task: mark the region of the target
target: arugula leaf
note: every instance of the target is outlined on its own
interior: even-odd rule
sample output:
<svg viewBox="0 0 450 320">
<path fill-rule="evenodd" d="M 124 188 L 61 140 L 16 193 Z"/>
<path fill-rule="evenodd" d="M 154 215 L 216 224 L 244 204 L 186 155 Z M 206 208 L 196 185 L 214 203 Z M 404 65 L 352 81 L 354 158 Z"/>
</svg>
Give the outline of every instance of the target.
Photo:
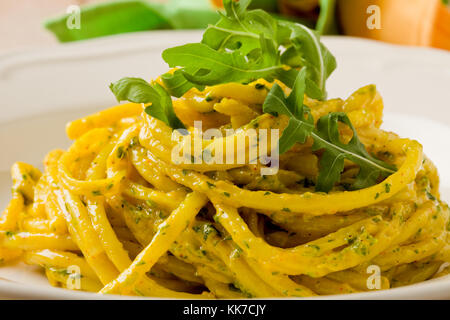
<svg viewBox="0 0 450 320">
<path fill-rule="evenodd" d="M 306 69 L 304 69 L 300 72 L 299 72 L 290 95 L 286 98 L 282 88 L 278 84 L 274 84 L 267 97 L 263 106 L 263 110 L 265 113 L 282 114 L 289 116 L 289 121 L 287 126 L 283 132 L 279 142 L 279 152 L 282 154 L 289 150 L 296 142 L 305 143 L 314 128 L 314 121 L 309 109 L 303 105 L 304 93 L 305 89 Z"/>
<path fill-rule="evenodd" d="M 306 80 L 306 93 L 312 98 L 323 100 L 326 96 L 326 92 L 325 85 L 328 78 L 337 66 L 336 60 L 329 50 L 321 43 L 319 35 L 314 31 L 302 25 L 290 22 L 280 22 L 290 27 L 292 31 L 290 39 L 292 46 L 288 48 L 283 54 L 281 58 L 282 62 L 294 68 L 303 67 L 307 67 L 308 73 Z"/>
<path fill-rule="evenodd" d="M 320 161 L 320 171 L 316 185 L 316 190 L 326 192 L 330 191 L 334 184 L 340 179 L 340 175 L 344 168 L 344 159 L 347 159 L 360 166 L 360 170 L 352 187 L 354 189 L 361 189 L 375 184 L 380 177 L 385 178 L 396 171 L 395 167 L 373 157 L 366 151 L 365 147 L 359 140 L 356 130 L 351 123 L 347 115 L 341 112 L 331 113 L 320 118 L 317 124 L 317 128 L 312 134 L 314 139 L 313 150 L 325 149 Z M 347 126 L 352 130 L 353 135 L 349 143 L 345 144 L 341 142 L 338 127 L 339 121 Z"/>
<path fill-rule="evenodd" d="M 244 55 L 259 47 L 260 43 L 259 39 L 261 34 L 270 39 L 276 39 L 276 35 L 278 27 L 277 21 L 270 16 L 269 14 L 262 10 L 245 11 L 251 1 L 224 1 L 225 14 L 221 14 L 221 18 L 216 25 L 210 25 L 206 30 L 203 36 L 202 42 L 212 48 L 219 51 L 226 49 L 234 50 L 238 49 Z"/>
<path fill-rule="evenodd" d="M 149 101 L 153 98 L 153 91 L 148 89 L 149 83 L 143 79 L 139 78 L 134 78 L 126 77 L 114 83 L 111 83 L 109 87 L 115 96 L 118 102 L 123 101 L 128 101 L 136 103 L 145 103 Z"/>
<path fill-rule="evenodd" d="M 261 50 L 253 50 L 251 56 L 244 56 L 239 51 L 227 52 L 219 52 L 202 43 L 194 43 L 168 49 L 163 52 L 163 59 L 172 67 L 184 66 L 188 65 L 192 69 L 202 71 L 194 74 L 181 69 L 185 78 L 189 81 L 198 85 L 214 85 L 223 83 L 251 81 L 260 78 L 268 78 L 283 67 L 279 61 L 277 51 L 272 42 L 260 35 Z"/>
<path fill-rule="evenodd" d="M 182 122 L 177 117 L 173 109 L 172 100 L 170 96 L 162 86 L 156 83 L 150 84 L 143 79 L 139 78 L 123 78 L 114 83 L 111 83 L 110 88 L 118 101 L 128 101 L 136 103 L 145 103 L 143 104 L 151 103 L 151 105 L 145 108 L 145 112 L 151 116 L 162 121 L 171 127 L 176 129 L 185 128 Z"/>
<path fill-rule="evenodd" d="M 304 93 L 306 89 L 307 68 L 303 68 L 299 73 L 294 84 L 291 94 L 287 98 L 281 88 L 276 83 L 269 93 L 263 105 L 263 112 L 274 114 L 283 114 L 289 116 L 289 121 L 279 141 L 279 154 L 286 152 L 296 143 L 305 143 L 308 136 L 314 139 L 313 151 L 324 150 L 320 162 L 320 171 L 316 185 L 316 191 L 329 192 L 336 182 L 340 181 L 340 176 L 344 168 L 344 160 L 347 159 L 360 166 L 360 170 L 352 187 L 354 189 L 361 189 L 373 185 L 381 177 L 386 177 L 395 172 L 395 167 L 373 157 L 368 153 L 358 137 L 355 129 L 345 113 L 331 113 L 320 118 L 317 124 L 317 129 L 314 125 L 314 120 L 309 108 L 303 105 Z M 346 124 L 353 132 L 352 138 L 348 144 L 341 143 L 338 128 L 338 122 Z"/>
<path fill-rule="evenodd" d="M 308 67 L 308 73 L 306 79 L 306 93 L 313 98 L 322 99 L 326 97 L 325 84 L 326 80 L 336 67 L 336 60 L 320 41 L 318 35 L 306 27 L 292 22 L 278 20 L 261 10 L 246 10 L 252 0 L 238 1 L 224 0 L 225 14 L 221 14 L 219 22 L 205 31 L 201 44 L 190 44 L 169 49 L 163 52 L 163 58 L 172 67 L 179 67 L 187 83 L 179 77 L 178 82 L 184 84 L 177 89 L 176 96 L 181 95 L 194 85 L 213 85 L 231 82 L 249 82 L 254 80 L 258 77 L 271 81 L 276 77 L 290 87 L 294 84 L 298 72 L 295 68 Z"/>
<path fill-rule="evenodd" d="M 223 5 L 226 11 L 237 18 L 242 17 L 242 16 L 245 12 L 250 4 L 251 4 L 252 0 L 241 0 L 237 1 L 231 0 L 223 0 Z"/>
<path fill-rule="evenodd" d="M 161 76 L 164 86 L 171 95 L 178 98 L 182 96 L 186 92 L 192 88 L 195 87 L 201 91 L 204 90 L 204 86 L 196 85 L 188 81 L 180 70 L 177 70 L 173 73 L 166 73 Z"/>
</svg>

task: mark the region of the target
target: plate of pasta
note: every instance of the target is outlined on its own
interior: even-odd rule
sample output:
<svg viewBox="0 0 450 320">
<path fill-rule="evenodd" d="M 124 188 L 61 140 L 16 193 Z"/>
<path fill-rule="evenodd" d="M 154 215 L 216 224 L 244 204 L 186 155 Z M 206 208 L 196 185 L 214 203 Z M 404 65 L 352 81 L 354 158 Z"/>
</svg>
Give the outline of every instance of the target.
<svg viewBox="0 0 450 320">
<path fill-rule="evenodd" d="M 5 209 L 0 217 L 0 298 L 134 298 L 241 299 L 245 298 L 450 299 L 450 256 L 449 217 L 450 179 L 449 152 L 450 116 L 449 107 L 450 53 L 436 50 L 393 46 L 355 38 L 321 37 L 300 24 L 276 20 L 259 10 L 247 10 L 239 2 L 225 1 L 226 12 L 218 23 L 203 32 L 158 32 L 124 35 L 62 46 L 52 49 L 0 55 L 1 128 L 0 201 Z"/>
</svg>

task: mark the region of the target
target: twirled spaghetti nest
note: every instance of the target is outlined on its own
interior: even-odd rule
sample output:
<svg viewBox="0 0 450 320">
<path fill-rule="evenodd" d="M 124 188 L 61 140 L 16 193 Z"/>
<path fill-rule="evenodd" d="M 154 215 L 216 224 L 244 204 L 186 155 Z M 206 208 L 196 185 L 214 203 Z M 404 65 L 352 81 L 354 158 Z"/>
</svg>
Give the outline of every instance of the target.
<svg viewBox="0 0 450 320">
<path fill-rule="evenodd" d="M 17 258 L 29 264 L 43 266 L 51 284 L 64 287 L 73 282 L 72 266 L 78 266 L 81 290 L 148 296 L 193 298 L 221 298 L 294 296 L 299 297 L 369 291 L 367 267 L 375 265 L 381 272 L 379 288 L 385 289 L 409 284 L 448 274 L 444 264 L 450 262 L 448 232 L 449 209 L 439 198 L 437 171 L 431 161 L 424 157 L 420 143 L 380 130 L 383 104 L 374 86 L 359 89 L 346 102 L 338 99 L 321 102 L 306 98 L 305 102 L 316 119 L 331 112 L 346 112 L 369 152 L 398 167 L 398 171 L 372 187 L 354 191 L 347 191 L 359 168 L 347 161 L 339 184 L 328 194 L 313 191 L 319 168 L 320 152 L 312 152 L 311 141 L 296 146 L 280 158 L 280 168 L 276 175 L 260 176 L 261 164 L 174 164 L 170 157 L 176 142 L 172 140 L 172 128 L 144 113 L 140 104 L 121 105 L 70 123 L 67 128 L 68 136 L 76 141 L 67 151 L 55 150 L 46 156 L 44 173 L 30 165 L 18 162 L 12 167 L 13 197 L 0 221 L 0 258 L 5 261 Z M 188 128 L 199 119 L 205 128 L 239 128 L 235 136 L 248 129 L 277 128 L 284 130 L 286 118 L 262 113 L 261 105 L 266 97 L 269 83 L 259 81 L 248 85 L 228 84 L 207 88 L 203 93 L 193 89 L 174 102 L 175 112 Z M 344 138 L 347 130 L 341 128 Z"/>
</svg>

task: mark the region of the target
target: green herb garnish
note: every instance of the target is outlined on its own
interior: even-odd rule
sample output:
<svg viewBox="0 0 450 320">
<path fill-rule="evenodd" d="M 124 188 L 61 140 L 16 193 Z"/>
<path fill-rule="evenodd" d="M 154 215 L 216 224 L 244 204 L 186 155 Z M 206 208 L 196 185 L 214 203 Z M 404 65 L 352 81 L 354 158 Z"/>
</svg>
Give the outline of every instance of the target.
<svg viewBox="0 0 450 320">
<path fill-rule="evenodd" d="M 122 159 L 125 157 L 126 152 L 123 147 L 124 146 L 119 146 L 117 150 L 117 158 Z"/>
<path fill-rule="evenodd" d="M 437 200 L 435 196 L 431 194 L 432 193 L 428 190 L 425 190 L 426 195 L 429 200 L 435 201 Z"/>
<path fill-rule="evenodd" d="M 252 0 L 238 1 L 224 0 L 225 12 L 217 24 L 206 29 L 201 43 L 193 43 L 168 49 L 163 52 L 163 59 L 172 67 L 181 67 L 172 74 L 166 73 L 162 77 L 165 88 L 156 83 L 150 84 L 141 78 L 123 78 L 109 86 L 119 102 L 125 100 L 137 103 L 153 103 L 145 109 L 146 113 L 162 121 L 174 129 L 185 127 L 175 114 L 170 95 L 179 97 L 193 87 L 202 90 L 205 85 L 213 85 L 231 82 L 248 83 L 260 78 L 272 81 L 276 78 L 292 88 L 298 72 L 298 68 L 307 67 L 306 84 L 306 93 L 313 98 L 322 99 L 326 96 L 325 81 L 336 67 L 335 59 L 329 51 L 320 43 L 319 36 L 312 30 L 302 25 L 285 21 L 279 21 L 262 10 L 246 10 Z"/>
<path fill-rule="evenodd" d="M 275 19 L 263 10 L 246 10 L 252 1 L 247 0 L 243 1 L 224 0 L 225 12 L 217 24 L 208 26 L 204 34 L 201 43 L 194 43 L 168 49 L 163 52 L 163 59 L 172 67 L 180 67 L 165 85 L 178 90 L 172 90 L 177 96 L 181 95 L 183 90 L 188 90 L 194 86 L 213 85 L 231 82 L 249 83 L 259 78 L 263 78 L 271 82 L 275 77 L 291 88 L 300 67 L 308 67 L 307 84 L 307 92 L 310 97 L 321 99 L 326 96 L 325 81 L 336 67 L 335 57 L 320 43 L 318 33 L 300 24 Z"/>
<path fill-rule="evenodd" d="M 171 127 L 176 129 L 185 128 L 182 122 L 177 117 L 173 109 L 172 100 L 170 96 L 162 86 L 156 83 L 149 84 L 147 81 L 139 78 L 122 78 L 122 79 L 110 85 L 110 88 L 116 97 L 118 101 L 128 101 L 136 103 L 145 103 L 143 104 L 151 103 L 151 105 L 145 108 L 145 112 L 151 116 L 162 121 Z"/>
<path fill-rule="evenodd" d="M 165 87 L 171 96 L 180 97 L 186 92 L 192 88 L 195 87 L 201 91 L 204 89 L 204 86 L 194 84 L 190 82 L 185 78 L 180 70 L 178 70 L 173 73 L 166 73 L 161 76 L 163 82 Z"/>
<path fill-rule="evenodd" d="M 205 86 L 209 86 L 231 82 L 248 83 L 262 78 L 270 82 L 277 79 L 293 90 L 287 98 L 279 85 L 274 84 L 263 105 L 263 111 L 276 115 L 284 114 L 290 118 L 279 142 L 280 153 L 284 153 L 296 143 L 305 143 L 310 136 L 314 141 L 313 151 L 323 150 L 320 162 L 320 171 L 315 185 L 316 191 L 329 192 L 339 179 L 344 167 L 344 160 L 348 159 L 361 167 L 351 188 L 358 189 L 367 187 L 395 172 L 395 167 L 371 156 L 360 141 L 353 126 L 345 113 L 331 113 L 319 119 L 316 125 L 309 109 L 303 105 L 304 93 L 313 98 L 323 100 L 326 96 L 326 81 L 336 67 L 335 58 L 321 42 L 318 33 L 298 23 L 277 20 L 263 10 L 247 10 L 252 0 L 223 0 L 225 11 L 217 23 L 207 28 L 200 43 L 192 43 L 167 49 L 162 54 L 163 58 L 170 66 L 179 68 L 173 73 L 166 73 L 162 77 L 165 88 L 155 82 L 151 83 L 139 78 L 124 78 L 110 85 L 111 89 L 119 101 L 126 100 L 138 103 L 152 103 L 145 110 L 147 114 L 162 121 L 174 129 L 184 128 L 183 124 L 177 117 L 173 109 L 171 96 L 179 97 L 195 86 L 201 91 Z M 348 144 L 341 143 L 338 128 L 339 122 L 347 125 L 353 132 L 353 136 Z M 328 13 L 333 12 L 334 1 L 322 1 L 321 6 L 329 8 Z M 319 30 L 326 29 L 330 16 L 321 22 Z"/>
<path fill-rule="evenodd" d="M 278 53 L 272 42 L 263 36 L 260 39 L 261 52 L 256 59 L 249 60 L 237 50 L 232 52 L 215 50 L 203 43 L 193 43 L 168 49 L 163 52 L 163 59 L 168 63 L 170 67 L 189 66 L 182 70 L 184 77 L 192 83 L 200 85 L 215 85 L 223 83 L 236 82 L 241 82 L 263 78 L 267 78 L 274 75 L 277 71 L 281 71 L 283 67 L 279 59 Z M 199 70 L 195 72 L 188 72 L 188 70 Z M 265 51 L 265 55 L 261 54 Z"/>
<path fill-rule="evenodd" d="M 340 175 L 344 168 L 344 160 L 347 159 L 360 166 L 360 170 L 351 188 L 356 189 L 362 189 L 374 184 L 379 177 L 386 177 L 396 171 L 394 167 L 382 161 L 371 156 L 360 141 L 356 131 L 346 114 L 341 112 L 331 113 L 320 118 L 315 128 L 313 117 L 308 107 L 303 105 L 303 96 L 306 86 L 306 70 L 302 69 L 298 75 L 290 95 L 286 97 L 281 87 L 275 84 L 269 93 L 263 105 L 263 112 L 279 115 L 283 114 L 289 117 L 289 122 L 279 141 L 279 152 L 283 153 L 290 149 L 295 143 L 305 143 L 308 136 L 314 139 L 313 151 L 324 150 L 320 162 L 320 170 L 316 185 L 316 191 L 329 192 L 336 182 L 340 181 Z M 353 132 L 352 139 L 347 144 L 341 143 L 338 127 L 339 122 L 347 125 Z"/>
<path fill-rule="evenodd" d="M 92 195 L 97 196 L 101 196 L 102 195 L 101 191 L 97 190 L 93 190 L 95 191 L 92 191 Z"/>
<path fill-rule="evenodd" d="M 15 235 L 15 232 L 11 231 L 6 231 L 5 234 L 7 237 L 11 237 Z"/>
<path fill-rule="evenodd" d="M 282 135 L 279 141 L 279 152 L 282 154 L 289 150 L 296 142 L 305 143 L 314 128 L 314 121 L 308 108 L 303 105 L 305 85 L 306 71 L 304 68 L 298 75 L 293 87 L 290 95 L 286 98 L 282 88 L 278 84 L 274 84 L 265 101 L 263 107 L 263 112 L 278 115 L 285 115 L 289 117 L 289 122 Z"/>
</svg>

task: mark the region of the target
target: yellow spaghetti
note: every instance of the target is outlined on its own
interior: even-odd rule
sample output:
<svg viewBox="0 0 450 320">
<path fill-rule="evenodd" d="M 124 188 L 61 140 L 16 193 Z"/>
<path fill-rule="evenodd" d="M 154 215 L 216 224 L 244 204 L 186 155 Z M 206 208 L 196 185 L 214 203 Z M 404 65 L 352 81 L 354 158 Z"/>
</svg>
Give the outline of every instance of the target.
<svg viewBox="0 0 450 320">
<path fill-rule="evenodd" d="M 351 120 L 368 151 L 399 169 L 379 184 L 361 190 L 347 191 L 344 186 L 352 183 L 357 167 L 348 160 L 340 181 L 329 194 L 314 192 L 313 183 L 318 173 L 319 152 L 312 151 L 312 143 L 298 144 L 280 157 L 280 169 L 276 175 L 260 176 L 261 164 L 174 164 L 171 160 L 171 151 L 176 143 L 171 139 L 172 129 L 143 112 L 142 104 L 123 104 L 69 123 L 66 131 L 74 143 L 67 151 L 55 150 L 46 155 L 44 173 L 31 165 L 17 161 L 11 168 L 13 182 L 12 199 L 0 219 L 0 259 L 4 262 L 17 259 L 31 265 L 42 265 L 50 283 L 55 286 L 70 288 L 75 277 L 80 281 L 77 289 L 103 293 L 159 297 L 188 298 L 302 297 L 360 292 L 375 289 L 369 285 L 371 266 L 380 269 L 378 289 L 398 287 L 445 275 L 450 271 L 449 207 L 440 201 L 438 173 L 432 162 L 422 154 L 422 146 L 417 142 L 380 129 L 383 105 L 379 94 L 373 85 L 359 90 L 346 100 L 316 101 L 305 96 L 305 102 L 316 119 L 331 112 L 345 112 Z M 261 106 L 272 83 L 261 80 L 247 85 L 232 83 L 208 87 L 203 91 L 192 88 L 182 98 L 173 101 L 176 114 L 193 135 L 194 120 L 202 120 L 204 128 L 240 128 L 234 135 L 241 134 L 250 129 L 278 128 L 282 131 L 287 125 L 286 117 L 263 114 Z M 213 139 L 201 148 L 218 141 Z M 78 274 L 70 272 L 75 265 Z"/>
</svg>

